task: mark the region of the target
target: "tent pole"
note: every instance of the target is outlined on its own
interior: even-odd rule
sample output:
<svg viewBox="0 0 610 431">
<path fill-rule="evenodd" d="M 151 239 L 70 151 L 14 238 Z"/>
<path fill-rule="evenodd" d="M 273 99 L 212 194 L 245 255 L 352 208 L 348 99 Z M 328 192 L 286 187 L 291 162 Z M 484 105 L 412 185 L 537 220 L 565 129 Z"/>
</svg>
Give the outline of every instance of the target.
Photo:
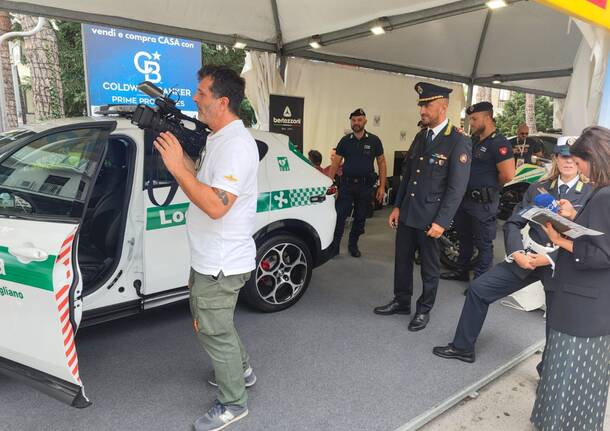
<svg viewBox="0 0 610 431">
<path fill-rule="evenodd" d="M 284 82 L 285 76 L 285 71 L 287 62 L 284 52 L 283 42 L 283 38 L 279 16 L 279 12 L 277 2 L 277 0 L 270 0 L 273 14 L 274 22 L 276 33 L 276 54 L 279 60 L 277 64 L 279 69 L 279 74 Z"/>
<path fill-rule="evenodd" d="M 466 105 L 468 107 L 472 105 L 474 93 L 474 80 L 471 80 L 471 81 L 468 86 L 467 102 Z M 465 115 L 464 122 L 463 130 L 468 134 L 470 134 L 470 126 L 468 121 L 468 117 L 469 116 Z"/>
</svg>

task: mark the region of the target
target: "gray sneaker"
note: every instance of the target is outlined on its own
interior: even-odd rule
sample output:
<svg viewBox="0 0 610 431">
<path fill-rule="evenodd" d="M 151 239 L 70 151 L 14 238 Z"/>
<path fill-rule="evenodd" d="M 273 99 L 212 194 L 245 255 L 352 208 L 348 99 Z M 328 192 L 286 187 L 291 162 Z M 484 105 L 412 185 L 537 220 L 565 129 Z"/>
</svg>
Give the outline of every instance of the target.
<svg viewBox="0 0 610 431">
<path fill-rule="evenodd" d="M 232 423 L 237 421 L 247 416 L 248 412 L 247 406 L 231 405 L 224 405 L 217 401 L 216 401 L 213 407 L 203 416 L 197 419 L 193 425 L 193 429 L 196 431 L 217 431 L 223 429 Z"/>
<path fill-rule="evenodd" d="M 245 387 L 248 388 L 252 387 L 256 382 L 257 378 L 253 371 L 252 367 L 248 365 L 248 367 L 244 372 Z M 219 385 L 217 385 L 214 372 L 212 372 L 210 377 L 208 379 L 208 383 L 213 386 L 217 387 Z"/>
</svg>

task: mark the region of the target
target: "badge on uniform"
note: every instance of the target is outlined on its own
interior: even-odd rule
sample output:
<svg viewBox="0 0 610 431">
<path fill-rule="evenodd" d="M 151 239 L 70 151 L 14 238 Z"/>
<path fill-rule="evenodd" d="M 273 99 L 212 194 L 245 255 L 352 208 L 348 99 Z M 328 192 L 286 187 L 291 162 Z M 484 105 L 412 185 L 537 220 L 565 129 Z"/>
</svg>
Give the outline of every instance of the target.
<svg viewBox="0 0 610 431">
<path fill-rule="evenodd" d="M 461 155 L 460 153 L 459 159 L 460 163 L 465 164 L 468 162 L 468 157 L 466 153 L 462 153 Z"/>
<path fill-rule="evenodd" d="M 487 151 L 487 147 L 480 147 L 480 151 L 482 152 L 486 152 Z"/>
<path fill-rule="evenodd" d="M 429 164 L 435 164 L 439 166 L 443 166 L 446 162 L 447 160 L 447 156 L 443 155 L 445 154 L 434 153 L 429 160 Z"/>
<path fill-rule="evenodd" d="M 499 148 L 499 152 L 501 156 L 506 156 L 508 153 L 508 148 L 504 146 L 503 146 Z"/>
</svg>

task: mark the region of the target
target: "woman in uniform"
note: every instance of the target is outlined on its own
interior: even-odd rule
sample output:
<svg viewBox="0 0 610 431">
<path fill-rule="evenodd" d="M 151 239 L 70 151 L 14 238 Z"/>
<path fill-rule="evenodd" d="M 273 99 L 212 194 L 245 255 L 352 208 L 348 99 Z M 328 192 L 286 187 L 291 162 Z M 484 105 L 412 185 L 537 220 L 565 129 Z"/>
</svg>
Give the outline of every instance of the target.
<svg viewBox="0 0 610 431">
<path fill-rule="evenodd" d="M 554 276 L 546 282 L 545 287 L 553 291 L 553 300 L 549 308 L 547 317 L 550 330 L 545 351 L 544 364 L 531 421 L 539 431 L 557 430 L 602 431 L 610 381 L 610 130 L 602 127 L 588 127 L 570 148 L 572 154 L 580 172 L 588 177 L 594 189 L 589 199 L 582 208 L 575 209 L 568 200 L 560 200 L 560 214 L 585 227 L 601 232 L 600 236 L 586 235 L 573 240 L 560 235 L 549 223 L 545 229 L 550 240 L 560 248 L 557 258 Z"/>
</svg>

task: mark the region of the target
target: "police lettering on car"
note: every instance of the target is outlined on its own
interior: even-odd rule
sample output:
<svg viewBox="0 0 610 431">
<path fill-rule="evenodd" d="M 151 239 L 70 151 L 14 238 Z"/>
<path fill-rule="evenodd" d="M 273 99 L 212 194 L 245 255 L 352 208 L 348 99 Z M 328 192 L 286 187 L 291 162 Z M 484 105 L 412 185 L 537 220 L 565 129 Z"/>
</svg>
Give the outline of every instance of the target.
<svg viewBox="0 0 610 431">
<path fill-rule="evenodd" d="M 373 188 L 377 180 L 374 168 L 374 161 L 377 161 L 379 173 L 379 184 L 376 194 L 377 201 L 381 202 L 384 196 L 387 171 L 382 143 L 376 135 L 366 131 L 365 126 L 367 121 L 365 112 L 359 108 L 352 112 L 349 117 L 352 133 L 344 136 L 339 142 L 336 148 L 336 156 L 332 162 L 328 175 L 333 179 L 343 160 L 343 173 L 340 178 L 338 199 L 336 203 L 337 219 L 334 235 L 333 248 L 333 253 L 338 254 L 346 220 L 353 208 L 353 224 L 349 235 L 348 250 L 353 257 L 360 257 L 361 253 L 358 247 L 359 236 L 364 233 L 367 209 L 372 202 Z"/>
<path fill-rule="evenodd" d="M 429 315 L 434 303 L 439 280 L 439 264 L 440 245 L 438 239 L 449 226 L 466 190 L 471 164 L 471 143 L 469 138 L 458 131 L 447 118 L 448 99 L 451 89 L 423 82 L 415 86 L 418 96 L 422 129 L 415 137 L 403 165 L 403 175 L 389 221 L 390 225 L 397 228 L 395 258 L 394 299 L 388 304 L 375 308 L 375 313 L 383 315 L 398 314 L 410 314 L 413 289 L 413 264 L 416 250 L 420 249 L 422 272 L 423 292 L 417 303 L 416 312 L 408 327 L 412 332 L 424 329 L 429 320 Z"/>
<path fill-rule="evenodd" d="M 458 236 L 460 247 L 457 270 L 441 274 L 441 278 L 454 280 L 469 281 L 469 266 L 475 245 L 479 253 L 474 270 L 475 279 L 491 267 L 493 256 L 493 240 L 496 234 L 496 216 L 498 209 L 500 188 L 514 177 L 515 165 L 511 146 L 505 137 L 496 130 L 493 115 L 493 105 L 488 102 L 481 102 L 471 106 L 466 110 L 473 135 L 473 157 L 467 191 L 454 219 L 454 223 Z"/>
</svg>

